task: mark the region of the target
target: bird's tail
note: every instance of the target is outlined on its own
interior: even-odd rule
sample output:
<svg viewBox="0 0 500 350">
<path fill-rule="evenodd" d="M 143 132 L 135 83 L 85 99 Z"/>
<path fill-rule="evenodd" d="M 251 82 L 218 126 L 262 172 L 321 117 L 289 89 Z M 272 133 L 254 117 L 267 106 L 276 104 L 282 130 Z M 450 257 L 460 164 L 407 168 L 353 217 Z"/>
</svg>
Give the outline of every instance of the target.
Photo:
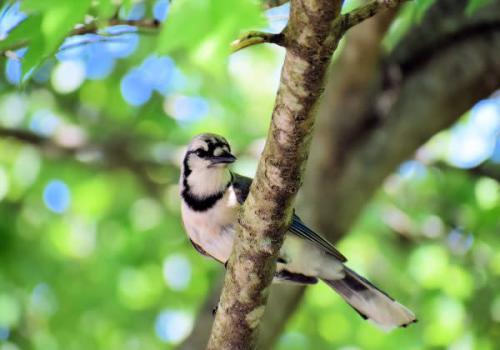
<svg viewBox="0 0 500 350">
<path fill-rule="evenodd" d="M 345 278 L 337 280 L 323 280 L 331 287 L 351 306 L 365 319 L 372 321 L 376 326 L 385 331 L 389 331 L 397 327 L 404 327 L 417 321 L 414 314 L 408 309 L 396 301 L 364 278 L 348 268 L 344 266 Z"/>
</svg>

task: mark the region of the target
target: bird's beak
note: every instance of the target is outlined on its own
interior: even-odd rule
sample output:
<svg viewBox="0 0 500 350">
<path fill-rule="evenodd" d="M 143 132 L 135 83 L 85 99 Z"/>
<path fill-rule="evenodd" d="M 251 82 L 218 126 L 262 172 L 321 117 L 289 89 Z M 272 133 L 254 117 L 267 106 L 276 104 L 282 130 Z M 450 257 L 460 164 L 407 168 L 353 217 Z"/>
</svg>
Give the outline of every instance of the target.
<svg viewBox="0 0 500 350">
<path fill-rule="evenodd" d="M 232 154 L 227 152 L 228 153 L 224 153 L 219 156 L 214 156 L 210 158 L 211 165 L 224 164 L 229 164 L 234 162 L 237 158 L 233 155 Z"/>
</svg>

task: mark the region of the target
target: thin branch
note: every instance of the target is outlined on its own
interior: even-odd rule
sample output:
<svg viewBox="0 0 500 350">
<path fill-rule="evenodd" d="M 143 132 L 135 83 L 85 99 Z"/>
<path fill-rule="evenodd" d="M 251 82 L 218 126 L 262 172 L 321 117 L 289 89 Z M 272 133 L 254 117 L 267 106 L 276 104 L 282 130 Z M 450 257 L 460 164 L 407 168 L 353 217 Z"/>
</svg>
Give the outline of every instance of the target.
<svg viewBox="0 0 500 350">
<path fill-rule="evenodd" d="M 5 138 L 11 138 L 26 143 L 46 149 L 50 149 L 54 151 L 61 154 L 71 154 L 75 152 L 76 148 L 74 147 L 68 147 L 64 145 L 59 144 L 54 140 L 37 134 L 32 132 L 20 129 L 15 129 L 0 127 L 0 137 Z"/>
<path fill-rule="evenodd" d="M 272 8 L 281 6 L 289 2 L 289 0 L 264 0 L 263 3 L 264 10 L 265 9 L 270 9 Z"/>
<path fill-rule="evenodd" d="M 276 44 L 280 46 L 284 46 L 284 34 L 280 33 L 274 34 L 275 33 L 270 33 L 255 31 L 250 32 L 246 33 L 236 40 L 231 43 L 231 52 L 233 53 L 250 46 L 259 44 L 264 43 L 269 43 Z"/>
<path fill-rule="evenodd" d="M 500 164 L 488 161 L 487 161 L 472 168 L 458 168 L 443 162 L 440 162 L 432 164 L 432 167 L 445 171 L 457 172 L 461 172 L 466 173 L 474 177 L 487 177 L 493 179 L 500 183 Z"/>
<path fill-rule="evenodd" d="M 340 33 L 344 33 L 352 27 L 356 25 L 373 16 L 382 10 L 397 7 L 401 3 L 409 0 L 374 0 L 369 3 L 347 13 L 342 15 L 335 20 L 333 26 L 334 29 L 340 29 Z"/>
<path fill-rule="evenodd" d="M 118 168 L 127 168 L 135 175 L 143 186 L 145 190 L 155 197 L 160 193 L 160 185 L 151 179 L 149 175 L 149 169 L 165 167 L 165 164 L 160 164 L 153 161 L 138 159 L 134 156 L 128 147 L 122 145 L 131 145 L 130 139 L 126 139 L 119 135 L 111 138 L 107 141 L 99 144 L 84 142 L 78 145 L 70 146 L 61 143 L 55 138 L 45 137 L 27 130 L 0 127 L 0 138 L 11 139 L 37 147 L 41 151 L 46 155 L 50 157 L 63 157 L 74 159 L 83 164 L 101 169 Z M 99 155 L 87 160 L 83 161 L 81 156 L 86 154 L 94 154 Z"/>
<path fill-rule="evenodd" d="M 96 20 L 84 25 L 78 27 L 72 30 L 69 35 L 70 36 L 87 34 L 98 33 L 100 29 L 113 26 L 122 25 L 132 26 L 144 30 L 155 31 L 160 28 L 161 22 L 155 19 L 126 20 L 114 18 L 104 21 L 100 21 Z"/>
<path fill-rule="evenodd" d="M 118 34 L 111 34 L 103 33 L 103 30 L 110 27 L 120 25 L 125 25 L 135 27 L 140 33 L 148 33 L 155 32 L 161 27 L 161 22 L 155 19 L 125 20 L 114 18 L 104 21 L 93 20 L 90 23 L 78 26 L 68 33 L 68 37 L 89 34 L 98 34 L 104 37 L 113 37 L 131 33 L 131 31 L 116 33 Z M 20 49 L 29 45 L 29 41 L 23 39 L 22 41 L 16 42 L 0 51 L 0 56 L 8 55 L 11 52 Z"/>
</svg>

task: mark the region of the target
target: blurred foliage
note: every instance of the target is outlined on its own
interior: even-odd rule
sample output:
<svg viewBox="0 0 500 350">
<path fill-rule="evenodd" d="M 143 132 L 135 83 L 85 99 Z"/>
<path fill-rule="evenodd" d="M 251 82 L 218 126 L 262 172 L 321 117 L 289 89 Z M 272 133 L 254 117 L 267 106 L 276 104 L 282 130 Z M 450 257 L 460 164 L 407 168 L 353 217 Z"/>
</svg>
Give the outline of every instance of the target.
<svg viewBox="0 0 500 350">
<path fill-rule="evenodd" d="M 277 32 L 286 24 L 288 5 L 264 13 L 255 1 L 131 1 L 29 0 L 3 3 L 0 13 L 0 42 L 2 75 L 0 79 L 0 197 L 0 349 L 150 349 L 171 348 L 189 333 L 197 310 L 221 266 L 197 254 L 186 238 L 179 219 L 178 166 L 184 145 L 196 132 L 209 131 L 226 135 L 240 157 L 235 170 L 252 176 L 273 105 L 283 51 L 272 46 L 252 47 L 229 57 L 228 45 L 242 30 L 266 27 Z M 469 349 L 495 349 L 500 343 L 500 222 L 500 198 L 498 181 L 455 167 L 470 168 L 485 160 L 500 161 L 500 104 L 498 96 L 481 103 L 456 127 L 437 136 L 419 152 L 419 157 L 402 165 L 367 208 L 356 226 L 339 246 L 355 266 L 418 313 L 419 324 L 386 336 L 362 320 L 323 284 L 309 289 L 306 300 L 279 342 L 278 349 L 419 349 L 430 348 Z M 420 17 L 430 1 L 418 1 L 406 5 L 384 40 L 388 50 Z M 110 18 L 124 22 L 151 18 L 166 24 L 160 30 L 121 25 L 108 26 Z M 100 32 L 66 38 L 76 23 L 96 23 Z M 24 138 L 8 130 L 24 131 Z M 354 1 L 346 1 L 345 8 L 353 7 Z"/>
</svg>

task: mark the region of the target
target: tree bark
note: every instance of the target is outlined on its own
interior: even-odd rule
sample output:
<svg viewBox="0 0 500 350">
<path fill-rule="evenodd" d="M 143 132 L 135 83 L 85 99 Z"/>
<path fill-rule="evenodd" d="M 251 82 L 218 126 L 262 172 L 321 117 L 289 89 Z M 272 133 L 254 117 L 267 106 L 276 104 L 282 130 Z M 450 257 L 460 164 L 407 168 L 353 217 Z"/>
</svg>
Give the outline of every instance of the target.
<svg viewBox="0 0 500 350">
<path fill-rule="evenodd" d="M 380 59 L 381 51 L 380 44 L 397 11 L 393 9 L 381 13 L 353 28 L 346 36 L 346 43 L 338 58 L 332 65 L 329 76 L 329 80 L 318 115 L 317 125 L 315 128 L 309 164 L 306 174 L 305 184 L 298 200 L 298 213 L 309 223 L 315 223 L 317 218 L 314 212 L 318 206 L 325 203 L 314 202 L 316 197 L 310 195 L 310 191 L 321 191 L 321 188 L 313 188 L 308 180 L 308 174 L 320 171 L 314 160 L 317 152 L 324 153 L 321 149 L 321 141 L 317 140 L 318 134 L 322 135 L 323 123 L 329 119 L 334 110 L 338 110 L 339 115 L 349 115 L 363 104 L 363 100 L 366 96 L 366 88 L 375 77 Z M 305 287 L 281 285 L 272 287 L 269 303 L 267 307 L 260 336 L 258 349 L 271 349 L 283 331 L 286 321 L 295 311 L 299 306 L 305 291 Z M 342 118 L 344 125 L 338 125 L 338 130 L 344 130 L 348 133 L 347 123 L 356 123 L 352 118 Z M 342 236 L 329 237 L 332 243 L 337 242 Z M 330 182 L 328 181 L 322 185 L 330 187 Z"/>
<path fill-rule="evenodd" d="M 291 218 L 294 199 L 301 184 L 309 148 L 316 107 L 323 88 L 324 75 L 331 57 L 340 37 L 333 36 L 331 24 L 340 12 L 340 1 L 312 0 L 306 1 L 292 0 L 290 19 L 284 34 L 284 40 L 287 50 L 274 110 L 272 115 L 271 124 L 264 150 L 259 162 L 257 173 L 241 213 L 233 252 L 229 261 L 223 290 L 207 349 L 219 350 L 228 349 L 254 349 L 256 345 L 258 327 L 265 309 L 270 284 L 274 274 L 277 255 L 282 244 L 285 231 Z"/>
</svg>

